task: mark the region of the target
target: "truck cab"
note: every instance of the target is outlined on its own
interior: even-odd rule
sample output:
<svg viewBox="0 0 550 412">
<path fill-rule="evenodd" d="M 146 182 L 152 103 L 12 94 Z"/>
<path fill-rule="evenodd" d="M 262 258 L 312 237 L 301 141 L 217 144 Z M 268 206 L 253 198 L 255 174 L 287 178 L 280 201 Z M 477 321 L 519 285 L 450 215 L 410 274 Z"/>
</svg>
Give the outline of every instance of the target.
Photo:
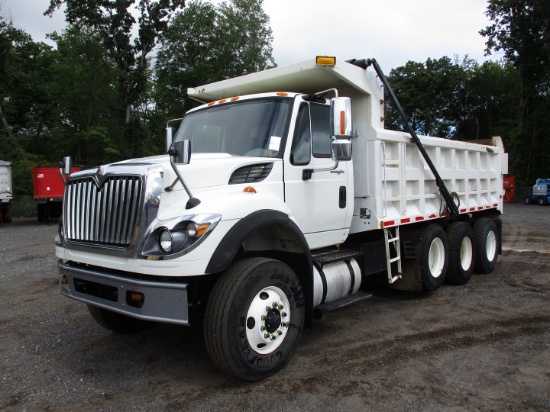
<svg viewBox="0 0 550 412">
<path fill-rule="evenodd" d="M 192 151 L 192 163 L 210 162 L 214 159 L 238 166 L 232 170 L 227 184 L 257 188 L 256 195 L 260 198 L 264 191 L 277 200 L 268 201 L 265 206 L 283 212 L 291 217 L 305 236 L 310 248 L 314 249 L 342 242 L 346 239 L 353 211 L 353 161 L 339 162 L 336 168 L 332 156 L 332 143 L 335 135 L 331 129 L 331 99 L 317 96 L 282 92 L 261 94 L 219 100 L 190 111 L 183 120 L 175 136 L 175 141 L 190 140 Z M 211 170 L 213 176 L 220 177 L 220 170 Z"/>
</svg>

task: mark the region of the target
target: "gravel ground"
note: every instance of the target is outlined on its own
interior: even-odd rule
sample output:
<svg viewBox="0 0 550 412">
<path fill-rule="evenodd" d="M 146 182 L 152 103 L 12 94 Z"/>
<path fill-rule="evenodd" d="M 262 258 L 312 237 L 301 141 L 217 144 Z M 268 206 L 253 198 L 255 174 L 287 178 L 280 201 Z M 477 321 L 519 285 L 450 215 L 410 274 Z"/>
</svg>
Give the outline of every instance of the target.
<svg viewBox="0 0 550 412">
<path fill-rule="evenodd" d="M 112 411 L 184 410 L 197 411 L 224 410 L 284 411 L 299 410 L 393 410 L 469 410 L 550 410 L 550 207 L 506 204 L 503 218 L 504 252 L 495 271 L 489 275 L 477 275 L 465 286 L 444 286 L 435 293 L 423 294 L 394 291 L 372 283 L 373 299 L 327 315 L 304 333 L 297 351 L 288 366 L 277 375 L 259 383 L 243 383 L 221 372 L 212 364 L 206 352 L 200 326 L 182 327 L 159 325 L 137 335 L 123 336 L 110 333 L 93 322 L 84 305 L 61 296 L 58 291 L 53 239 L 56 231 L 56 223 L 40 224 L 33 220 L 17 220 L 0 228 L 0 409 L 9 411 L 34 410 L 61 411 L 75 410 Z"/>
</svg>

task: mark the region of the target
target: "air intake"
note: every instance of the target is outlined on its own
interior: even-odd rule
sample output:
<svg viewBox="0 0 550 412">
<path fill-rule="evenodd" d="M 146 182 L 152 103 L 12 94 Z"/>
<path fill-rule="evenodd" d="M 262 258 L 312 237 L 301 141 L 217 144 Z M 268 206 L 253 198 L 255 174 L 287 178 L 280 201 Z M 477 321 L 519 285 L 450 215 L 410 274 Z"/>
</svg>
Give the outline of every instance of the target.
<svg viewBox="0 0 550 412">
<path fill-rule="evenodd" d="M 233 184 L 252 183 L 263 181 L 270 173 L 273 167 L 273 163 L 266 163 L 264 164 L 258 164 L 242 167 L 236 170 L 232 175 L 229 181 L 229 184 Z"/>
</svg>

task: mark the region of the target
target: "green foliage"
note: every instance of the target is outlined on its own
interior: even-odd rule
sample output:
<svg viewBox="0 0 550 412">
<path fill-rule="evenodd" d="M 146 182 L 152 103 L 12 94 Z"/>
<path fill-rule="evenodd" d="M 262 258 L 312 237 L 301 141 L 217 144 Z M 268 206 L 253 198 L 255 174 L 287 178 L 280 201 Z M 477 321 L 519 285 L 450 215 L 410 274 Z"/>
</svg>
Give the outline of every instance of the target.
<svg viewBox="0 0 550 412">
<path fill-rule="evenodd" d="M 548 115 L 550 91 L 550 3 L 546 0 L 489 0 L 486 14 L 491 20 L 491 24 L 479 32 L 487 38 L 486 53 L 490 54 L 494 51 L 503 51 L 507 62 L 516 68 L 518 75 L 519 96 L 516 114 L 513 118 L 516 122 L 510 130 L 510 146 L 514 151 L 511 161 L 512 171 L 521 184 L 532 184 L 536 178 L 550 176 L 550 155 L 548 151 L 550 139 L 550 119 Z"/>
<path fill-rule="evenodd" d="M 13 218 L 28 218 L 37 216 L 37 206 L 33 199 L 32 195 L 21 195 L 15 196 L 11 204 L 11 213 Z"/>
<path fill-rule="evenodd" d="M 405 111 L 414 130 L 419 134 L 443 137 L 451 137 L 456 129 L 463 113 L 467 90 L 467 74 L 463 67 L 446 57 L 438 59 L 428 59 L 425 64 L 409 61 L 406 65 L 392 70 L 388 78 Z M 393 108 L 390 108 L 388 114 L 388 123 L 402 130 L 401 122 Z"/>
<path fill-rule="evenodd" d="M 162 35 L 166 29 L 174 12 L 185 6 L 185 0 L 140 0 L 134 9 L 135 0 L 102 0 L 86 1 L 64 0 L 50 0 L 50 5 L 45 14 L 52 15 L 62 4 L 66 5 L 66 21 L 79 29 L 91 29 L 97 34 L 103 45 L 107 50 L 117 69 L 117 108 L 112 113 L 123 133 L 117 138 L 123 140 L 125 148 L 134 148 L 135 128 L 132 124 L 133 109 L 139 105 L 147 90 L 148 76 L 148 56 L 156 46 L 158 37 Z M 132 12 L 135 8 L 138 12 L 137 21 Z M 134 28 L 137 28 L 137 37 L 133 38 Z M 121 154 L 133 154 L 131 149 Z"/>
<path fill-rule="evenodd" d="M 244 74 L 262 70 L 275 66 L 272 54 L 272 33 L 268 24 L 270 19 L 262 10 L 263 0 L 233 0 L 228 3 L 223 3 L 217 6 L 199 1 L 190 1 L 184 11 L 177 13 L 166 32 L 158 55 L 156 67 L 157 80 L 155 90 L 155 99 L 157 103 L 157 109 L 164 113 L 165 119 L 181 117 L 185 111 L 197 105 L 187 97 L 187 88 Z"/>
</svg>

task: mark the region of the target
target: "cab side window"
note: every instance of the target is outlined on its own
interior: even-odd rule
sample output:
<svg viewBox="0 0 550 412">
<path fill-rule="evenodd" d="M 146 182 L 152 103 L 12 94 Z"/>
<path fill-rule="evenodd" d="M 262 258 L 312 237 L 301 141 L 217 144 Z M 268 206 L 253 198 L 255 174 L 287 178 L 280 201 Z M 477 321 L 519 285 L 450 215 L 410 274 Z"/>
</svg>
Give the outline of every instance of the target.
<svg viewBox="0 0 550 412">
<path fill-rule="evenodd" d="M 313 157 L 330 158 L 331 156 L 331 142 L 330 117 L 330 107 L 325 105 L 310 104 L 313 152 Z"/>
<path fill-rule="evenodd" d="M 291 153 L 291 163 L 297 165 L 305 165 L 310 163 L 312 153 L 315 158 L 331 158 L 331 152 L 330 112 L 329 106 L 311 103 L 302 103 L 299 109 Z"/>
<path fill-rule="evenodd" d="M 311 157 L 311 133 L 310 122 L 309 105 L 306 103 L 302 103 L 299 109 L 297 118 L 292 147 L 291 152 L 291 163 L 297 165 L 304 165 L 309 164 Z"/>
</svg>

